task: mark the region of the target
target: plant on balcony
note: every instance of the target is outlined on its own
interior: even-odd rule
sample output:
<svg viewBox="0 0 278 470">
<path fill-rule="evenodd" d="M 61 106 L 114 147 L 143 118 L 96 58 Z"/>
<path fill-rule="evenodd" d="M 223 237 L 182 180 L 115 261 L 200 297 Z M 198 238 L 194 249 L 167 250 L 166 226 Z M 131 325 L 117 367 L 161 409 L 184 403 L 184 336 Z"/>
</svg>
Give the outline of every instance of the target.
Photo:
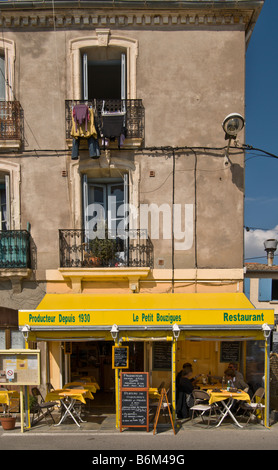
<svg viewBox="0 0 278 470">
<path fill-rule="evenodd" d="M 117 251 L 117 244 L 116 239 L 109 238 L 109 233 L 107 228 L 105 228 L 105 238 L 99 238 L 97 237 L 89 242 L 89 254 L 91 258 L 92 263 L 94 266 L 98 266 L 102 265 L 107 266 L 113 264 Z"/>
</svg>

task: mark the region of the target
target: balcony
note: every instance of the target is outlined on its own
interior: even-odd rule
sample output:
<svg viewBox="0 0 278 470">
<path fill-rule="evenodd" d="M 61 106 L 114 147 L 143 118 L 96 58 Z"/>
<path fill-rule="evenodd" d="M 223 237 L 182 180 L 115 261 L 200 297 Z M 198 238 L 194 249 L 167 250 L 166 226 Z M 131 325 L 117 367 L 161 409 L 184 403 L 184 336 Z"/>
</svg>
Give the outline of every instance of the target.
<svg viewBox="0 0 278 470">
<path fill-rule="evenodd" d="M 90 239 L 88 235 L 88 231 L 78 230 L 59 230 L 60 258 L 60 265 L 59 272 L 66 282 L 70 281 L 73 293 L 82 293 L 82 282 L 87 281 L 118 281 L 123 280 L 129 282 L 129 287 L 132 292 L 137 292 L 139 289 L 139 280 L 147 277 L 153 265 L 153 246 L 145 230 L 130 230 L 124 233 L 123 237 L 114 239 L 107 236 L 103 239 Z"/>
<path fill-rule="evenodd" d="M 59 231 L 60 263 L 60 267 L 82 267 L 89 268 L 108 267 L 112 268 L 123 267 L 153 267 L 153 247 L 151 241 L 147 235 L 145 230 L 130 230 L 124 233 L 122 238 L 110 238 L 106 233 L 106 238 L 102 239 L 89 239 L 87 230 L 77 229 L 64 229 Z"/>
<path fill-rule="evenodd" d="M 8 230 L 6 231 L 0 231 L 0 269 L 7 268 L 11 269 L 18 268 L 30 268 L 30 233 L 25 230 Z"/>
<path fill-rule="evenodd" d="M 123 100 L 109 99 L 105 100 L 99 99 L 86 101 L 76 100 L 66 100 L 65 108 L 66 118 L 66 136 L 68 147 L 70 148 L 72 144 L 71 130 L 72 126 L 72 110 L 75 105 L 78 104 L 86 103 L 89 107 L 92 106 L 94 110 L 95 120 L 95 125 L 98 131 L 100 138 L 100 145 L 103 149 L 103 143 L 101 138 L 103 123 L 103 111 L 115 114 L 119 112 L 124 113 L 124 118 L 125 138 L 121 146 L 124 149 L 140 148 L 144 140 L 145 116 L 144 108 L 141 100 Z M 118 148 L 118 142 L 110 140 L 108 148 Z M 84 150 L 88 146 L 84 144 Z M 82 150 L 82 141 L 80 147 Z"/>
<path fill-rule="evenodd" d="M 19 102 L 17 101 L 0 101 L 0 150 L 18 150 L 21 146 L 23 142 L 23 111 Z"/>
</svg>

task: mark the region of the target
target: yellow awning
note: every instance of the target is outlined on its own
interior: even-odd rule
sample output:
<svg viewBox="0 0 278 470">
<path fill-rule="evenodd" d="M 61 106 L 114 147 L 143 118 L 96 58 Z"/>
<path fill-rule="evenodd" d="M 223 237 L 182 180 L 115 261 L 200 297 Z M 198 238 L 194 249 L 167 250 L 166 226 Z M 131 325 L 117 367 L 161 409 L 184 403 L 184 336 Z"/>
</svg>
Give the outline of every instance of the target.
<svg viewBox="0 0 278 470">
<path fill-rule="evenodd" d="M 105 295 L 83 294 L 47 294 L 35 310 L 19 310 L 19 326 L 29 325 L 32 331 L 46 330 L 73 331 L 101 331 L 110 330 L 114 323 L 122 330 L 171 330 L 175 323 L 182 329 L 192 330 L 197 329 L 260 329 L 264 323 L 274 326 L 274 309 L 256 309 L 243 293 L 199 293 L 197 294 L 111 294 Z"/>
</svg>

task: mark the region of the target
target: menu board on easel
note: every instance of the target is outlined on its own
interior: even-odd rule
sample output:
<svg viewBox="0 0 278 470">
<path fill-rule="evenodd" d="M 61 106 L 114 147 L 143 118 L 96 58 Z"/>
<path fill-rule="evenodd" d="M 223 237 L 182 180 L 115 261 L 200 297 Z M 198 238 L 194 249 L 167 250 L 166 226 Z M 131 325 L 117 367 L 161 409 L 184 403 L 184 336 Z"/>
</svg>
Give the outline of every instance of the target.
<svg viewBox="0 0 278 470">
<path fill-rule="evenodd" d="M 121 372 L 120 393 L 120 431 L 125 427 L 145 427 L 148 432 L 149 430 L 149 376 L 148 372 Z"/>
</svg>

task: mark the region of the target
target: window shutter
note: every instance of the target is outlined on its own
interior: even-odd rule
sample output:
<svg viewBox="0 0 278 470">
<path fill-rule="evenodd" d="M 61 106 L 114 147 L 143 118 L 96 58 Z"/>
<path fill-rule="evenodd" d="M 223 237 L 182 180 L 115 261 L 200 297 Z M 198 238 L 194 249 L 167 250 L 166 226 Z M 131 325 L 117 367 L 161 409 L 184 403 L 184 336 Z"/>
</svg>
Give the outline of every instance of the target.
<svg viewBox="0 0 278 470">
<path fill-rule="evenodd" d="M 5 60 L 4 56 L 0 55 L 0 101 L 5 101 L 6 98 L 5 93 Z"/>
<path fill-rule="evenodd" d="M 247 298 L 250 300 L 250 278 L 245 278 L 244 281 L 244 292 Z"/>
<path fill-rule="evenodd" d="M 5 175 L 5 183 L 6 201 L 6 220 L 7 230 L 11 230 L 11 222 L 10 203 L 10 177 L 9 175 Z"/>
<path fill-rule="evenodd" d="M 122 100 L 126 100 L 126 56 L 125 54 L 121 54 L 121 98 Z"/>
<path fill-rule="evenodd" d="M 124 202 L 125 208 L 129 207 L 127 205 L 129 201 L 129 182 L 128 175 L 126 172 L 124 175 Z M 129 255 L 129 239 L 128 237 L 124 237 L 124 251 L 125 261 L 126 265 L 128 265 Z M 129 231 L 129 214 L 127 218 L 125 218 L 125 230 Z"/>
<path fill-rule="evenodd" d="M 86 52 L 83 56 L 83 98 L 84 100 L 88 100 L 88 58 Z"/>
<path fill-rule="evenodd" d="M 259 301 L 270 301 L 272 298 L 272 279 L 268 278 L 262 278 L 260 279 L 259 280 Z"/>
<path fill-rule="evenodd" d="M 83 194 L 83 227 L 85 230 L 85 237 L 86 235 L 89 227 L 88 220 L 88 188 L 87 175 L 85 174 L 84 173 L 82 182 Z"/>
</svg>

